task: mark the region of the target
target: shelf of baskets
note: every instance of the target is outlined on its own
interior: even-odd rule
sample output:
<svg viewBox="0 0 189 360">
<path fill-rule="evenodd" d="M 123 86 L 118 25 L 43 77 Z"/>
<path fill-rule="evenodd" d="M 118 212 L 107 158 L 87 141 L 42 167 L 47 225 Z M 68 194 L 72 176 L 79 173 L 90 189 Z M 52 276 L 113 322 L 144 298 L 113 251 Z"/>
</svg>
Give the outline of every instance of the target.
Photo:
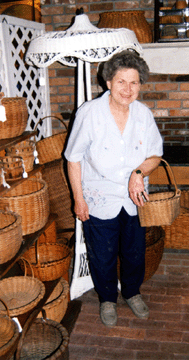
<svg viewBox="0 0 189 360">
<path fill-rule="evenodd" d="M 189 14 L 188 1 L 182 0 L 177 0 L 174 6 L 170 0 L 169 0 L 165 7 L 161 0 L 156 0 L 155 5 L 155 19 L 154 23 L 155 29 L 154 34 L 155 32 L 155 42 L 170 42 L 175 41 L 173 42 L 189 41 Z"/>
</svg>

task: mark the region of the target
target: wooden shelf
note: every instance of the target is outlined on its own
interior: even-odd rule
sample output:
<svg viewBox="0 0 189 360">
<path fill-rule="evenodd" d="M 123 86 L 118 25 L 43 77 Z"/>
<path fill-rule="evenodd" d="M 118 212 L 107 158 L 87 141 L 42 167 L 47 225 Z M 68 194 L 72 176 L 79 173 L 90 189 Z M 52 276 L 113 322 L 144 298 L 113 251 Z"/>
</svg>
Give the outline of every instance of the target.
<svg viewBox="0 0 189 360">
<path fill-rule="evenodd" d="M 1 139 L 0 142 L 0 151 L 4 150 L 5 148 L 9 146 L 13 146 L 18 143 L 32 137 L 33 136 L 37 135 L 37 130 L 35 131 L 26 131 L 21 135 L 17 137 L 13 138 L 5 139 Z"/>
</svg>

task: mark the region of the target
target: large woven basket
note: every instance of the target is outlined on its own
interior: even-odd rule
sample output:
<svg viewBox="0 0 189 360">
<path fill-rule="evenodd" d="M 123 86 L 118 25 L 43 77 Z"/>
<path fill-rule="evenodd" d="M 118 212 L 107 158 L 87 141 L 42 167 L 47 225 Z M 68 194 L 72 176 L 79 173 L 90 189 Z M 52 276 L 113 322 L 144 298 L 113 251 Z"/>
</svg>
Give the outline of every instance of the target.
<svg viewBox="0 0 189 360">
<path fill-rule="evenodd" d="M 21 216 L 15 213 L 6 211 L 0 210 L 0 264 L 6 263 L 8 261 L 15 256 L 19 249 L 21 245 L 22 241 L 22 235 Z"/>
<path fill-rule="evenodd" d="M 21 215 L 22 219 L 22 229 L 23 235 L 30 234 L 35 232 L 42 228 L 46 223 L 48 219 L 49 213 L 49 200 L 47 183 L 43 180 L 38 180 L 35 178 L 29 178 L 8 192 L 4 196 L 0 195 L 0 208 L 3 209 L 8 208 L 8 209 Z"/>
<path fill-rule="evenodd" d="M 6 278 L 0 281 L 0 292 L 2 300 L 6 303 L 9 309 L 10 317 L 14 317 L 28 312 L 35 308 L 35 307 L 44 296 L 45 294 L 45 286 L 39 279 L 29 276 L 26 275 L 22 276 L 15 276 Z M 6 311 L 4 305 L 0 303 L 0 313 L 5 315 Z"/>
<path fill-rule="evenodd" d="M 33 170 L 34 162 L 35 159 L 34 154 L 36 148 L 35 143 L 34 141 L 30 140 L 25 140 L 21 142 L 16 144 L 17 145 L 11 146 L 6 148 L 6 154 L 9 155 L 19 156 L 22 157 L 24 163 L 25 171 L 28 172 Z"/>
<path fill-rule="evenodd" d="M 100 20 L 98 24 L 99 29 L 100 28 L 122 28 L 124 27 L 129 29 L 135 32 L 137 38 L 140 43 L 148 43 L 152 42 L 152 32 L 150 26 L 147 21 L 144 15 L 144 11 L 140 10 L 133 10 L 131 11 L 125 11 L 105 12 L 100 14 Z"/>
<path fill-rule="evenodd" d="M 38 244 L 38 241 L 36 241 L 35 245 L 25 252 L 24 257 L 26 259 L 30 262 L 34 273 L 34 276 L 42 281 L 49 281 L 57 279 L 63 276 L 68 270 L 70 265 L 71 259 L 71 253 L 69 247 L 65 245 L 56 243 L 44 243 Z M 28 265 L 28 274 L 32 274 Z"/>
<path fill-rule="evenodd" d="M 6 315 L 0 315 L 0 359 L 3 360 L 9 360 L 15 352 L 19 337 L 19 330 L 17 325 L 15 321 L 11 319 L 7 305 L 0 298 L 0 302 L 2 302 L 6 309 Z"/>
<path fill-rule="evenodd" d="M 62 153 L 66 139 L 67 135 L 67 127 L 64 121 L 61 119 L 55 116 L 47 116 L 41 119 L 40 119 L 38 123 L 36 124 L 35 129 L 36 130 L 39 124 L 39 123 L 43 123 L 43 121 L 49 117 L 54 118 L 58 120 L 63 124 L 66 129 L 58 133 L 40 140 L 36 142 L 36 147 L 38 154 L 39 163 L 42 164 L 50 162 L 54 160 L 59 159 L 62 157 Z"/>
<path fill-rule="evenodd" d="M 45 318 L 36 319 L 30 327 L 31 321 L 30 319 L 34 312 L 33 312 L 28 319 L 24 326 L 20 340 L 18 346 L 16 354 L 16 360 L 55 360 L 68 359 L 68 357 L 65 357 L 68 347 L 69 340 L 69 336 L 67 330 L 59 323 L 55 321 Z"/>
<path fill-rule="evenodd" d="M 144 280 L 142 281 L 146 281 L 148 280 L 154 275 L 158 268 L 162 258 L 164 249 L 164 243 L 165 233 L 162 227 L 158 226 L 154 226 L 152 227 L 146 228 L 146 233 L 145 237 L 146 241 L 145 264 L 145 271 Z M 119 280 L 120 278 L 120 261 L 118 256 L 117 266 L 118 278 Z"/>
<path fill-rule="evenodd" d="M 26 128 L 27 124 L 28 116 L 28 111 L 26 102 L 26 98 L 22 97 L 12 97 L 8 98 L 4 97 L 1 101 L 1 103 L 5 108 L 6 116 L 7 120 L 4 122 L 0 121 L 0 139 L 4 139 L 16 137 L 22 134 Z"/>
<path fill-rule="evenodd" d="M 181 190 L 177 186 L 174 175 L 171 168 L 165 159 L 161 159 L 167 166 L 167 168 L 172 179 L 173 184 L 175 188 L 175 191 L 163 192 L 151 194 L 149 196 L 149 201 L 146 201 L 143 206 L 138 207 L 138 212 L 141 226 L 143 227 L 145 226 L 149 227 L 151 226 L 170 225 L 179 214 L 180 212 L 180 202 Z"/>
<path fill-rule="evenodd" d="M 163 226 L 163 228 L 165 232 L 165 248 L 176 249 L 184 249 L 188 250 L 189 248 L 189 209 L 185 208 L 181 208 L 179 216 L 175 219 L 171 225 L 167 226 Z"/>
<path fill-rule="evenodd" d="M 42 175 L 43 179 L 47 182 L 48 186 L 49 197 L 50 209 L 51 213 L 56 213 L 58 216 L 56 220 L 55 219 L 57 231 L 63 229 L 71 229 L 65 235 L 69 240 L 74 232 L 75 225 L 75 221 L 74 216 L 72 210 L 72 202 L 71 198 L 70 193 L 63 168 L 64 164 L 62 159 L 60 159 L 47 164 L 46 163 L 42 171 Z"/>
<path fill-rule="evenodd" d="M 69 285 L 67 281 L 65 279 L 61 278 L 60 280 L 53 291 L 51 295 L 46 303 L 43 308 L 44 308 L 46 312 L 47 318 L 58 322 L 61 322 L 66 312 L 68 305 Z M 38 318 L 42 317 L 42 313 L 41 312 L 38 314 Z"/>
</svg>

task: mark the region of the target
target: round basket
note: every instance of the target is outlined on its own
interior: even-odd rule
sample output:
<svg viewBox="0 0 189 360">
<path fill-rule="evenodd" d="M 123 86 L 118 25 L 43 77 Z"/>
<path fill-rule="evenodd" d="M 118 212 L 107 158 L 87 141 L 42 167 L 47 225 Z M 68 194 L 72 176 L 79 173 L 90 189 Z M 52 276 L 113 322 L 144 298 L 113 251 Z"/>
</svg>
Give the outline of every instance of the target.
<svg viewBox="0 0 189 360">
<path fill-rule="evenodd" d="M 30 247 L 30 249 L 25 252 L 24 256 L 30 263 L 34 272 L 34 276 L 38 278 L 42 281 L 49 281 L 57 279 L 63 276 L 68 270 L 70 265 L 71 259 L 71 255 L 69 247 L 63 244 L 53 243 L 44 243 L 38 244 L 38 241 L 36 241 L 35 246 Z M 31 270 L 27 264 L 28 270 L 28 274 L 31 274 Z"/>
<path fill-rule="evenodd" d="M 46 303 L 43 308 L 44 308 L 46 312 L 47 318 L 58 322 L 61 322 L 66 312 L 68 305 L 69 284 L 68 283 L 65 279 L 61 278 L 60 280 L 53 291 L 51 295 Z M 42 314 L 41 311 L 38 315 L 38 319 L 42 317 Z"/>
<path fill-rule="evenodd" d="M 38 153 L 38 155 L 39 163 L 42 164 L 50 162 L 54 160 L 59 159 L 62 157 L 62 153 L 67 135 L 67 127 L 63 120 L 55 116 L 47 116 L 43 118 L 36 124 L 34 131 L 35 130 L 36 130 L 39 124 L 39 123 L 43 123 L 43 121 L 49 117 L 54 118 L 58 120 L 65 126 L 66 130 L 62 131 L 57 134 L 55 134 L 46 138 L 42 139 L 37 142 L 36 143 L 36 149 Z"/>
<path fill-rule="evenodd" d="M 142 281 L 146 281 L 149 279 L 154 275 L 157 270 L 163 255 L 164 247 L 164 243 L 165 233 L 162 227 L 157 227 L 156 226 L 152 227 L 146 228 L 146 242 L 145 263 L 145 271 L 144 280 Z M 120 261 L 119 256 L 117 262 L 117 267 L 118 279 L 120 279 Z"/>
<path fill-rule="evenodd" d="M 0 302 L 2 302 L 6 309 L 7 314 L 5 315 L 0 315 L 0 325 L 1 323 L 0 330 L 0 359 L 3 360 L 9 360 L 15 352 L 19 337 L 19 330 L 17 325 L 15 321 L 10 318 L 10 316 L 8 308 L 4 301 L 3 302 L 0 298 Z"/>
<path fill-rule="evenodd" d="M 9 309 L 10 316 L 13 317 L 23 314 L 35 308 L 35 307 L 44 296 L 45 294 L 45 286 L 40 280 L 33 277 L 28 276 L 18 276 L 10 277 L 0 280 L 0 292 L 2 300 L 6 303 Z M 5 308 L 0 304 L 0 313 L 5 313 Z"/>
<path fill-rule="evenodd" d="M 30 327 L 31 318 L 35 312 L 33 312 L 29 318 L 24 326 L 20 340 L 18 346 L 16 354 L 16 360 L 46 360 L 44 359 L 52 360 L 58 360 L 63 359 L 68 347 L 69 337 L 67 330 L 63 326 L 57 322 L 49 319 L 44 318 L 36 319 Z"/>
<path fill-rule="evenodd" d="M 0 210 L 0 264 L 6 263 L 8 261 L 15 256 L 19 249 L 21 245 L 22 241 L 22 235 L 21 216 L 15 213 L 6 211 Z"/>
<path fill-rule="evenodd" d="M 23 235 L 30 234 L 35 232 L 42 228 L 46 223 L 48 219 L 49 213 L 49 205 L 48 188 L 46 182 L 43 180 L 39 180 L 35 178 L 30 178 L 25 181 L 21 184 L 12 189 L 7 193 L 3 196 L 0 196 L 0 207 L 3 209 L 7 208 L 12 211 L 18 213 L 22 218 L 22 231 Z"/>
<path fill-rule="evenodd" d="M 100 28 L 127 28 L 135 32 L 137 38 L 140 44 L 141 43 L 148 43 L 152 42 L 152 32 L 150 26 L 147 21 L 144 15 L 144 11 L 140 10 L 133 10 L 131 11 L 122 11 L 108 12 L 104 12 L 100 14 L 100 20 L 98 24 L 99 29 Z"/>
<path fill-rule="evenodd" d="M 180 212 L 180 202 L 181 190 L 177 186 L 174 175 L 171 168 L 165 159 L 161 159 L 167 166 L 168 171 L 171 176 L 173 183 L 175 187 L 175 191 L 164 192 L 149 194 L 149 201 L 146 201 L 143 206 L 138 207 L 138 213 L 140 221 L 140 225 L 143 227 L 157 226 L 164 225 L 170 225 L 179 214 Z"/>
<path fill-rule="evenodd" d="M 5 98 L 1 99 L 1 103 L 5 108 L 6 116 L 7 120 L 4 122 L 0 122 L 0 139 L 4 139 L 16 137 L 22 134 L 26 128 L 27 124 L 28 116 L 28 111 L 26 102 L 26 98 L 22 97 L 12 97 L 8 98 L 4 97 Z"/>
<path fill-rule="evenodd" d="M 23 158 L 25 170 L 27 172 L 33 171 L 34 161 L 35 142 L 31 140 L 25 140 L 13 146 L 6 148 L 6 154 L 9 155 L 19 156 Z"/>
<path fill-rule="evenodd" d="M 23 165 L 23 159 L 19 156 L 5 156 L 0 158 L 0 162 L 2 165 L 4 171 L 5 179 L 8 181 L 16 180 L 22 178 L 23 172 L 24 172 Z"/>
</svg>

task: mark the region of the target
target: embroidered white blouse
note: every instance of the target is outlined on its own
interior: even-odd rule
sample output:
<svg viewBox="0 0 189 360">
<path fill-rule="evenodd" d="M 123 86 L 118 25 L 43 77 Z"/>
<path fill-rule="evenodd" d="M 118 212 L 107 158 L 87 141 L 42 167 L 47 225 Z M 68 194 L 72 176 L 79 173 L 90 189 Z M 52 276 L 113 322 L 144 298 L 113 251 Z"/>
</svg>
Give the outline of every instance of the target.
<svg viewBox="0 0 189 360">
<path fill-rule="evenodd" d="M 162 156 L 163 152 L 163 142 L 152 113 L 145 105 L 136 100 L 129 105 L 129 116 L 123 133 L 121 134 L 111 113 L 109 105 L 109 89 L 101 97 L 84 103 L 77 111 L 73 126 L 64 155 L 69 162 L 80 162 L 81 166 L 83 196 L 89 208 L 89 214 L 102 219 L 110 219 L 116 217 L 123 206 L 129 215 L 137 215 L 137 208 L 130 198 L 128 191 L 128 184 L 131 172 L 141 164 L 147 158 L 153 155 Z"/>
</svg>

